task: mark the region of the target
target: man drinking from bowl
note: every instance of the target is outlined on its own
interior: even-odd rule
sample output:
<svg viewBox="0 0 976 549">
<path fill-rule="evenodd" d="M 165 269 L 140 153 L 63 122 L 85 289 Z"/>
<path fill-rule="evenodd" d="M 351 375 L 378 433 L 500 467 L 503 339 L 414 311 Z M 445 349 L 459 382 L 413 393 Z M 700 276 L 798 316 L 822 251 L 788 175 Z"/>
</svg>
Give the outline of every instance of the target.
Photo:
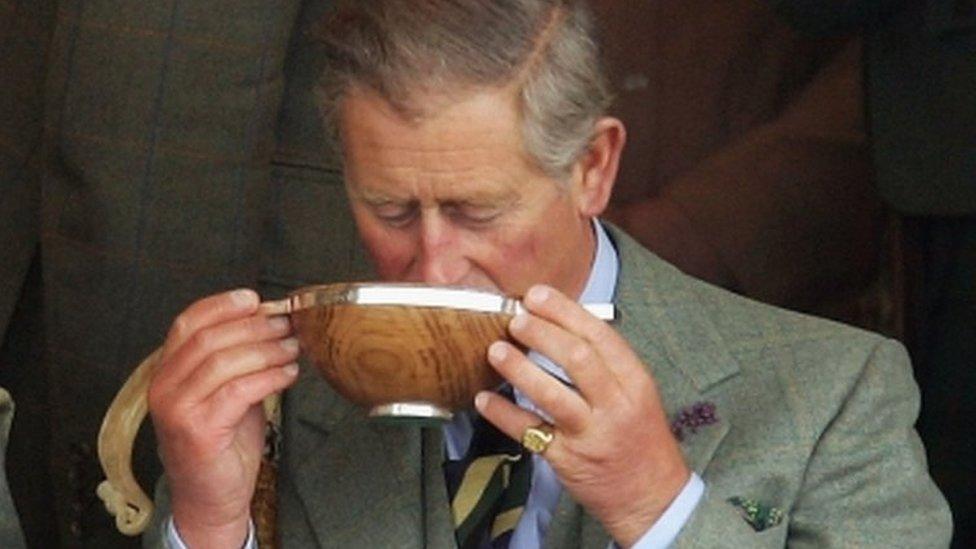
<svg viewBox="0 0 976 549">
<path fill-rule="evenodd" d="M 362 239 L 383 280 L 482 287 L 522 297 L 527 312 L 512 319 L 508 331 L 528 352 L 500 340 L 489 347 L 487 359 L 508 383 L 500 392 L 481 392 L 470 409 L 436 430 L 371 424 L 313 375 L 298 380 L 297 347 L 286 319 L 257 316 L 258 296 L 247 289 L 209 297 L 190 306 L 174 322 L 149 392 L 169 493 L 168 517 L 153 535 L 172 545 L 237 548 L 254 540 L 249 507 L 265 437 L 262 399 L 286 388 L 283 452 L 278 489 L 278 530 L 284 546 L 469 547 L 743 546 L 945 546 L 951 529 L 948 509 L 930 478 L 913 429 L 919 398 L 901 345 L 882 337 L 748 301 L 685 276 L 597 217 L 607 206 L 626 136 L 622 122 L 604 114 L 611 103 L 586 3 L 567 0 L 379 0 L 341 3 L 320 32 L 329 60 L 323 107 L 342 141 L 347 190 Z M 577 303 L 613 300 L 620 320 L 611 326 L 589 315 Z M 529 451 L 483 452 L 491 438 L 521 442 Z"/>
</svg>

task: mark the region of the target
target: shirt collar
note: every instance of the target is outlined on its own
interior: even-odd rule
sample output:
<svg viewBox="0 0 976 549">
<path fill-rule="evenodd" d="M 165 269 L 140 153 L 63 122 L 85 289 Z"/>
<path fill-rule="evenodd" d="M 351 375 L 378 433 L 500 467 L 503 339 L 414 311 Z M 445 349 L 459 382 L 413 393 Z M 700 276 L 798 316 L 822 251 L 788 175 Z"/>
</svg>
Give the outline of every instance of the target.
<svg viewBox="0 0 976 549">
<path fill-rule="evenodd" d="M 593 229 L 597 240 L 595 253 L 588 280 L 577 301 L 581 303 L 605 303 L 612 302 L 616 287 L 619 270 L 619 258 L 616 250 L 601 223 L 593 218 Z M 571 385 L 570 378 L 560 366 L 547 357 L 534 350 L 530 350 L 527 357 L 552 375 Z M 516 390 L 516 401 L 521 404 L 525 396 Z"/>
<path fill-rule="evenodd" d="M 581 303 L 611 303 L 615 293 L 619 271 L 619 256 L 607 233 L 600 222 L 594 218 L 591 223 L 596 237 L 596 249 L 587 282 L 578 300 Z M 449 459 L 460 459 L 467 450 L 472 434 L 472 425 L 471 416 L 474 412 L 464 411 L 456 414 L 453 420 L 444 425 L 446 452 Z M 528 358 L 559 379 L 569 383 L 569 377 L 562 368 L 546 357 L 534 351 L 529 351 Z M 545 415 L 519 391 L 515 391 L 516 402 L 523 407 Z"/>
<path fill-rule="evenodd" d="M 608 303 L 612 301 L 615 292 L 619 270 L 619 260 L 617 252 L 602 224 L 594 217 L 592 224 L 596 239 L 596 250 L 589 277 L 578 300 L 581 303 Z"/>
</svg>

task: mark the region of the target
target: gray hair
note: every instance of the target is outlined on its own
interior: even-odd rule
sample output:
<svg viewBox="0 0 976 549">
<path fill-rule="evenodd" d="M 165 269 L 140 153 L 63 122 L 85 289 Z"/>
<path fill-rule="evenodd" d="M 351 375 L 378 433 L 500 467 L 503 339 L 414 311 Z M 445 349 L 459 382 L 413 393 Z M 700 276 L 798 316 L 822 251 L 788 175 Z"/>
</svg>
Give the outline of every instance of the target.
<svg viewBox="0 0 976 549">
<path fill-rule="evenodd" d="M 606 112 L 612 102 L 591 12 L 583 0 L 342 0 L 313 38 L 323 42 L 329 57 L 319 91 L 324 114 L 333 129 L 337 128 L 342 99 L 354 88 L 375 92 L 407 119 L 419 119 L 436 107 L 428 103 L 434 98 L 450 98 L 476 89 L 513 87 L 518 96 L 525 150 L 550 177 L 563 178 L 591 142 L 594 123 Z"/>
</svg>

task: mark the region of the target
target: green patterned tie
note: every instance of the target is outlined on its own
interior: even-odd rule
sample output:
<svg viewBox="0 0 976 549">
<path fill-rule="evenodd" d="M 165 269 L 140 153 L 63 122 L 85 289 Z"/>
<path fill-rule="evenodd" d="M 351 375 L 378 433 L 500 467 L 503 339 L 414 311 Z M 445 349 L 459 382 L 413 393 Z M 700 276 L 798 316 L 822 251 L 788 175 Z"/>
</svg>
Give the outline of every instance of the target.
<svg viewBox="0 0 976 549">
<path fill-rule="evenodd" d="M 455 536 L 460 549 L 502 548 L 507 547 L 513 531 L 520 518 L 531 487 L 532 457 L 518 443 L 504 435 L 488 422 L 479 417 L 474 420 L 474 430 L 470 447 L 466 455 L 461 460 L 449 460 L 444 466 L 455 526 Z"/>
</svg>

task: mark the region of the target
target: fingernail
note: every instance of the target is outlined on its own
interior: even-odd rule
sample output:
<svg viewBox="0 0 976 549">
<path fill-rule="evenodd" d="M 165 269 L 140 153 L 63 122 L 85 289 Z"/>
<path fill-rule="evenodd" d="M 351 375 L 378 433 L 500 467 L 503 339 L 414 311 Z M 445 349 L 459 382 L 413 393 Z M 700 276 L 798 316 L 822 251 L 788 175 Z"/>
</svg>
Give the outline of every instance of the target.
<svg viewBox="0 0 976 549">
<path fill-rule="evenodd" d="M 299 365 L 296 363 L 290 363 L 282 367 L 283 372 L 290 377 L 293 377 L 297 375 L 299 371 Z"/>
<path fill-rule="evenodd" d="M 295 338 L 289 338 L 281 341 L 280 344 L 282 348 L 291 353 L 299 352 L 299 341 Z"/>
<path fill-rule="evenodd" d="M 522 313 L 524 314 L 519 314 L 513 317 L 509 325 L 510 330 L 519 330 L 525 327 L 528 320 L 526 314 Z"/>
<path fill-rule="evenodd" d="M 285 331 L 289 328 L 290 324 L 288 317 L 280 316 L 268 318 L 268 322 L 272 330 L 277 331 L 275 332 Z"/>
<path fill-rule="evenodd" d="M 535 304 L 541 304 L 550 297 L 550 291 L 548 287 L 543 285 L 536 285 L 529 290 L 525 297 L 526 301 Z"/>
<path fill-rule="evenodd" d="M 239 289 L 232 292 L 232 298 L 235 302 L 237 304 L 241 306 L 246 306 L 255 304 L 258 300 L 258 296 L 253 290 L 247 289 Z"/>
<path fill-rule="evenodd" d="M 490 360 L 495 363 L 502 362 L 508 353 L 507 346 L 504 342 L 497 341 L 489 346 L 488 353 Z"/>
<path fill-rule="evenodd" d="M 480 412 L 483 412 L 487 404 L 488 399 L 488 395 L 484 392 L 479 392 L 475 397 L 475 401 L 474 401 L 476 409 Z"/>
</svg>

